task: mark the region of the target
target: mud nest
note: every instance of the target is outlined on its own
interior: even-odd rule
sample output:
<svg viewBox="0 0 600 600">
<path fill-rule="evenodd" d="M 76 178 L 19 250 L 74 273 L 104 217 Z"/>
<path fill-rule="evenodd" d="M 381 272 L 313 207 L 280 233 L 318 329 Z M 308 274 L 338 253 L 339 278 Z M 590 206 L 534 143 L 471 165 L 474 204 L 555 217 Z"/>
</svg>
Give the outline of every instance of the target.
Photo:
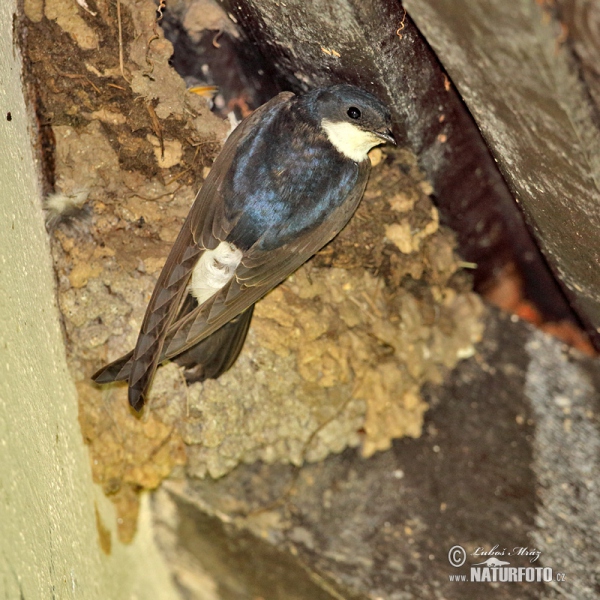
<svg viewBox="0 0 600 600">
<path fill-rule="evenodd" d="M 171 362 L 158 369 L 144 418 L 137 418 L 128 408 L 124 384 L 97 388 L 88 378 L 94 370 L 132 348 L 157 277 L 197 190 L 231 126 L 211 113 L 205 100 L 187 92 L 183 81 L 168 64 L 173 47 L 161 34 L 153 2 L 122 0 L 120 22 L 115 3 L 96 0 L 93 13 L 68 1 L 26 1 L 22 45 L 27 67 L 27 81 L 40 132 L 39 156 L 44 168 L 48 204 L 56 214 L 50 236 L 70 368 L 79 390 L 81 430 L 90 447 L 94 476 L 119 507 L 121 539 L 130 539 L 134 532 L 138 491 L 155 488 L 168 475 L 221 477 L 242 462 L 256 461 L 301 463 L 320 460 L 347 447 L 359 447 L 364 457 L 389 447 L 393 438 L 420 435 L 426 405 L 419 391 L 425 382 L 440 383 L 446 371 L 471 354 L 482 333 L 482 305 L 456 252 L 454 235 L 439 224 L 438 213 L 429 196 L 431 190 L 410 152 L 373 150 L 374 169 L 364 198 L 351 223 L 331 244 L 258 303 L 246 345 L 236 365 L 219 379 L 187 385 L 182 369 Z M 75 208 L 76 215 L 65 220 L 63 207 Z"/>
</svg>

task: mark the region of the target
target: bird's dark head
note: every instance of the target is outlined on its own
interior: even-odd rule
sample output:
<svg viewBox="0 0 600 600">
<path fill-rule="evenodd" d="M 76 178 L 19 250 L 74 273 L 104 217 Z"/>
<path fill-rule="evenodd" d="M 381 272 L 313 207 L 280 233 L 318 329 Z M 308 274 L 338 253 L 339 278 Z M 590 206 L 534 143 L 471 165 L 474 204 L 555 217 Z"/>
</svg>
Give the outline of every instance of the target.
<svg viewBox="0 0 600 600">
<path fill-rule="evenodd" d="M 357 87 L 345 84 L 340 84 L 314 91 L 313 112 L 332 143 L 338 150 L 349 158 L 358 162 L 366 159 L 368 151 L 373 147 L 385 142 L 395 143 L 391 129 L 391 119 L 390 112 L 386 106 L 373 95 Z"/>
</svg>

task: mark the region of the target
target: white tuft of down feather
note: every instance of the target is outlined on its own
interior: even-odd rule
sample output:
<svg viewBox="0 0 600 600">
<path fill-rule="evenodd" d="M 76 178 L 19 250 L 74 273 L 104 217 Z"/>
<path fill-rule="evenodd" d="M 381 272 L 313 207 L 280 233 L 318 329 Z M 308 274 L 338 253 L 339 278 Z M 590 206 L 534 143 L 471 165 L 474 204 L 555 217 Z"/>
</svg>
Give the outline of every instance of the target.
<svg viewBox="0 0 600 600">
<path fill-rule="evenodd" d="M 60 215 L 71 212 L 80 208 L 87 198 L 88 193 L 84 191 L 71 195 L 60 192 L 50 194 L 46 197 L 45 204 L 45 208 L 54 215 Z"/>
<path fill-rule="evenodd" d="M 44 202 L 44 208 L 46 212 L 46 218 L 47 222 L 56 221 L 62 218 L 75 215 L 83 206 L 87 200 L 90 193 L 90 188 L 77 188 L 70 194 L 60 191 L 48 195 Z"/>
<path fill-rule="evenodd" d="M 330 141 L 336 149 L 348 158 L 357 162 L 360 162 L 366 159 L 368 153 L 373 147 L 383 143 L 382 139 L 371 132 L 365 131 L 356 126 L 351 123 L 343 122 L 335 122 L 323 119 L 321 124 L 327 135 Z"/>
<path fill-rule="evenodd" d="M 189 291 L 198 301 L 201 305 L 226 285 L 232 278 L 244 254 L 232 244 L 225 242 L 221 242 L 215 249 L 205 251 L 200 258 L 193 271 Z"/>
</svg>

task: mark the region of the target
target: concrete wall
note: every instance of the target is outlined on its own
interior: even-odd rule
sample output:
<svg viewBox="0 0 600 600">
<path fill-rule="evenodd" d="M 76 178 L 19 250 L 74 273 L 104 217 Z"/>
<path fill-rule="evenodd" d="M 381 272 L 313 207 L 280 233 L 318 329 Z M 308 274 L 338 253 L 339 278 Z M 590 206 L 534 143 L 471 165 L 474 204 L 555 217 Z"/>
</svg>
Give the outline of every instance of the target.
<svg viewBox="0 0 600 600">
<path fill-rule="evenodd" d="M 144 506 L 138 534 L 132 546 L 123 546 L 116 540 L 114 512 L 98 488 L 92 483 L 88 455 L 79 430 L 75 388 L 67 370 L 58 313 L 54 298 L 54 281 L 29 135 L 28 120 L 21 87 L 21 62 L 13 43 L 13 15 L 16 9 L 15 0 L 3 0 L 0 7 L 0 598 L 44 599 L 49 598 L 122 599 L 170 599 L 178 598 L 152 539 L 148 508 Z"/>
</svg>

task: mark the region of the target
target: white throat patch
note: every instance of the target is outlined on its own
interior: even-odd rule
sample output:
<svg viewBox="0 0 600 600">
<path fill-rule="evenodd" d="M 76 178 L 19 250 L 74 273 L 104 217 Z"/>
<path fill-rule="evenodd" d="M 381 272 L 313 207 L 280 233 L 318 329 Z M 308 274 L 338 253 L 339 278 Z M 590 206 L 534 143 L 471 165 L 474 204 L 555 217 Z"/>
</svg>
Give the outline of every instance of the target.
<svg viewBox="0 0 600 600">
<path fill-rule="evenodd" d="M 359 162 L 365 160 L 370 149 L 384 142 L 373 133 L 367 132 L 350 123 L 342 122 L 334 122 L 323 119 L 321 124 L 331 142 L 337 150 L 347 157 L 354 161 Z"/>
<path fill-rule="evenodd" d="M 230 243 L 222 242 L 215 249 L 205 251 L 200 258 L 193 271 L 189 291 L 198 301 L 200 305 L 211 297 L 231 280 L 243 256 L 242 252 Z"/>
</svg>

